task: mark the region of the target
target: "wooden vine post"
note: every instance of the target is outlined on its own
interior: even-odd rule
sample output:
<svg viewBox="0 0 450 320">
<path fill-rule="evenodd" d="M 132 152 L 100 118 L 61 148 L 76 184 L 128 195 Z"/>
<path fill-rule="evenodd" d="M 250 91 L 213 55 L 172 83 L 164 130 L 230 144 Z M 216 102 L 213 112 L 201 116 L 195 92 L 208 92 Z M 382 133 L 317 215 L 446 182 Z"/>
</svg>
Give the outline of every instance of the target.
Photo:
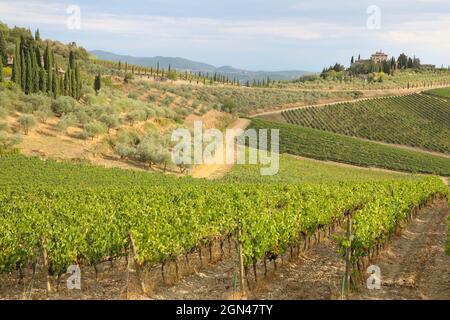
<svg viewBox="0 0 450 320">
<path fill-rule="evenodd" d="M 147 291 L 141 275 L 141 267 L 139 263 L 136 258 L 137 257 L 137 253 L 135 243 L 133 237 L 131 233 L 129 233 L 129 237 L 131 249 L 133 257 L 132 257 L 134 264 L 138 281 L 140 285 L 142 293 L 145 294 L 146 294 Z"/>
<path fill-rule="evenodd" d="M 43 259 L 44 264 L 44 268 L 46 276 L 46 282 L 47 290 L 47 294 L 49 294 L 52 292 L 51 281 L 50 282 L 49 267 L 48 254 L 46 249 L 45 238 L 42 238 L 41 243 Z"/>
<path fill-rule="evenodd" d="M 345 257 L 345 272 L 343 284 L 343 290 L 342 295 L 347 297 L 350 290 L 351 276 L 351 270 L 352 266 L 351 259 L 351 230 L 352 226 L 351 215 L 349 214 L 347 215 L 346 228 L 346 238 L 347 244 L 346 242 Z"/>
<path fill-rule="evenodd" d="M 241 229 L 239 224 L 238 223 L 237 232 L 237 236 L 238 254 L 239 272 L 239 276 L 240 292 L 242 297 L 245 296 L 245 279 L 244 272 L 245 274 L 244 265 L 243 250 L 242 246 L 241 237 Z"/>
</svg>

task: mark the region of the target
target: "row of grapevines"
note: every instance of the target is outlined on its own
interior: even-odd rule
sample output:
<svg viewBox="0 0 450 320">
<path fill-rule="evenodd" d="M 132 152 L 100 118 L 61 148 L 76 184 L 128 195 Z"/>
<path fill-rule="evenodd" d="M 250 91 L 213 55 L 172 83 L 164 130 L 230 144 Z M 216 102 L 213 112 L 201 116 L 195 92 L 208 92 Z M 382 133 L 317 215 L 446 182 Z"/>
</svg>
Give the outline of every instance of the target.
<svg viewBox="0 0 450 320">
<path fill-rule="evenodd" d="M 389 192 L 394 192 L 396 212 L 401 209 L 401 213 L 429 195 L 441 190 L 438 182 L 426 179 L 407 180 L 395 182 L 311 184 L 295 185 L 271 184 L 267 185 L 247 184 L 213 183 L 143 187 L 81 188 L 0 188 L 0 271 L 11 271 L 19 265 L 25 266 L 39 262 L 44 244 L 47 251 L 52 272 L 57 273 L 65 272 L 67 266 L 75 262 L 94 265 L 107 258 L 117 258 L 126 254 L 129 234 L 132 233 L 136 243 L 139 261 L 144 264 L 152 265 L 174 259 L 216 239 L 223 239 L 233 233 L 239 224 L 242 231 L 241 239 L 243 243 L 245 262 L 248 265 L 260 259 L 267 253 L 282 253 L 299 239 L 301 234 L 310 234 L 342 217 L 345 212 L 365 202 L 366 207 L 356 219 L 357 230 L 356 236 L 362 240 L 373 239 L 362 233 L 366 225 L 374 236 L 380 225 L 388 231 L 398 216 L 380 221 L 374 218 L 385 212 L 385 206 L 375 207 L 376 203 L 389 204 L 392 198 Z"/>
<path fill-rule="evenodd" d="M 368 187 L 373 195 L 373 199 L 367 202 L 364 207 L 354 215 L 353 222 L 353 236 L 351 244 L 354 259 L 364 256 L 377 245 L 382 244 L 395 232 L 402 222 L 406 221 L 413 210 L 418 207 L 425 205 L 428 201 L 434 197 L 448 197 L 449 192 L 447 187 L 437 178 L 429 178 L 416 181 L 393 181 L 389 183 L 374 184 Z"/>
<path fill-rule="evenodd" d="M 313 107 L 282 112 L 287 122 L 294 124 L 337 133 L 390 143 L 401 144 L 428 149 L 434 151 L 450 153 L 450 143 L 447 138 L 450 133 L 450 113 L 448 112 L 450 105 L 448 101 L 420 94 L 413 94 L 407 96 L 372 99 L 353 103 L 341 103 L 318 108 Z"/>
<path fill-rule="evenodd" d="M 279 148 L 281 153 L 287 153 L 323 160 L 328 160 L 364 166 L 379 167 L 401 171 L 436 174 L 444 176 L 450 175 L 450 158 L 399 148 L 392 146 L 384 145 L 374 142 L 361 140 L 356 138 L 325 131 L 293 125 L 273 122 L 260 119 L 252 119 L 251 128 L 258 129 L 280 129 L 280 144 Z"/>
</svg>

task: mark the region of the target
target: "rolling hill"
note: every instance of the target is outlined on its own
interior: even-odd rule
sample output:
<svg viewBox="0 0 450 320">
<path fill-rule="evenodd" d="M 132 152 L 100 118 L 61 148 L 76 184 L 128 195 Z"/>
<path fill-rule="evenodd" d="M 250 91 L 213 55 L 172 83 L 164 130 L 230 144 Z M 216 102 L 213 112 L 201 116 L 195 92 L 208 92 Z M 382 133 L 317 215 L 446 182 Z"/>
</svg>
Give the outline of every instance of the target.
<svg viewBox="0 0 450 320">
<path fill-rule="evenodd" d="M 293 80 L 307 74 L 311 74 L 311 72 L 303 71 L 252 71 L 240 69 L 229 66 L 216 67 L 212 65 L 200 62 L 194 61 L 179 57 L 164 57 L 160 56 L 150 57 L 135 57 L 127 55 L 120 55 L 100 50 L 94 50 L 89 53 L 102 60 L 128 62 L 126 63 L 150 67 L 156 67 L 159 61 L 160 67 L 166 69 L 170 66 L 175 69 L 206 73 L 212 73 L 216 72 L 222 74 L 227 75 L 231 78 L 235 78 L 241 82 L 257 80 L 266 80 L 268 76 L 272 80 Z"/>
</svg>

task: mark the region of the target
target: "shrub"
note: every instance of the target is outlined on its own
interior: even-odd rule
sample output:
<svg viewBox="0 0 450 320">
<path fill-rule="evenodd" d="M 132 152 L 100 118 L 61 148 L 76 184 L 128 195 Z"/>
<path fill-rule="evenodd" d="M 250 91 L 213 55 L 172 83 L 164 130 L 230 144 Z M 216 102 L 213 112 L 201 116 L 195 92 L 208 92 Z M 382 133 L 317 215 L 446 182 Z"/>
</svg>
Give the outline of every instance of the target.
<svg viewBox="0 0 450 320">
<path fill-rule="evenodd" d="M 22 112 L 20 113 L 32 114 L 34 110 L 33 109 L 33 105 L 30 103 L 26 102 L 22 102 L 18 104 L 17 111 Z"/>
<path fill-rule="evenodd" d="M 98 135 L 106 133 L 107 129 L 105 125 L 99 122 L 93 122 L 89 123 L 84 126 L 84 130 L 88 136 L 89 137 L 93 138 Z"/>
<path fill-rule="evenodd" d="M 34 113 L 34 114 L 40 122 L 45 123 L 53 114 L 51 108 L 50 102 L 47 104 L 45 103 L 37 106 L 35 109 L 36 110 Z"/>
<path fill-rule="evenodd" d="M 124 130 L 122 129 L 117 133 L 116 138 L 117 144 L 121 144 L 132 145 L 132 146 L 136 145 L 140 142 L 140 138 L 138 133 L 136 131 L 132 130 Z"/>
<path fill-rule="evenodd" d="M 147 115 L 147 119 L 151 118 L 155 118 L 156 117 L 156 113 L 155 110 L 152 109 L 147 107 L 148 108 L 145 108 L 146 113 Z"/>
<path fill-rule="evenodd" d="M 20 126 L 23 130 L 26 136 L 27 134 L 28 136 L 29 131 L 32 127 L 36 126 L 37 122 L 35 117 L 32 115 L 21 115 L 18 120 Z"/>
<path fill-rule="evenodd" d="M 128 98 L 130 99 L 137 100 L 139 96 L 140 95 L 134 92 L 132 92 L 128 94 Z"/>
<path fill-rule="evenodd" d="M 68 127 L 69 127 L 73 126 L 77 124 L 77 117 L 73 114 L 65 114 L 67 115 L 63 115 L 57 125 L 57 128 L 62 131 L 66 131 Z"/>
<path fill-rule="evenodd" d="M 109 134 L 110 129 L 112 129 L 116 128 L 120 126 L 120 121 L 117 115 L 111 114 L 102 114 L 104 115 L 100 116 L 99 121 L 106 125 Z"/>
<path fill-rule="evenodd" d="M 145 110 L 135 110 L 133 111 L 132 111 L 126 115 L 126 120 L 130 122 L 131 126 L 132 125 L 136 122 L 141 121 L 145 121 L 147 117 L 147 114 Z"/>
<path fill-rule="evenodd" d="M 136 149 L 135 148 L 125 144 L 120 144 L 116 146 L 115 150 L 116 154 L 120 156 L 122 158 L 120 159 L 125 159 L 134 157 L 136 153 Z"/>
<path fill-rule="evenodd" d="M 91 117 L 83 110 L 78 110 L 75 114 L 79 123 L 83 125 L 84 125 L 90 121 L 91 121 Z"/>
<path fill-rule="evenodd" d="M 10 129 L 7 123 L 3 122 L 0 122 L 0 131 L 10 132 Z"/>
<path fill-rule="evenodd" d="M 7 133 L 9 132 L 4 131 L 0 131 L 0 147 L 4 149 L 9 149 L 18 144 L 22 141 L 22 137 L 18 134 L 11 135 Z"/>
<path fill-rule="evenodd" d="M 35 111 L 39 109 L 44 109 L 42 108 L 49 110 L 51 106 L 51 102 L 50 98 L 42 94 L 32 94 L 30 95 L 24 95 L 21 100 L 32 105 L 33 109 L 33 111 Z"/>
<path fill-rule="evenodd" d="M 83 131 L 75 133 L 74 136 L 75 138 L 83 140 L 87 140 L 90 136 L 87 132 L 83 130 Z"/>
<path fill-rule="evenodd" d="M 73 98 L 65 96 L 61 96 L 52 102 L 51 108 L 53 112 L 54 113 L 58 116 L 62 116 L 64 114 L 69 113 L 75 111 L 76 106 L 76 102 Z"/>
</svg>

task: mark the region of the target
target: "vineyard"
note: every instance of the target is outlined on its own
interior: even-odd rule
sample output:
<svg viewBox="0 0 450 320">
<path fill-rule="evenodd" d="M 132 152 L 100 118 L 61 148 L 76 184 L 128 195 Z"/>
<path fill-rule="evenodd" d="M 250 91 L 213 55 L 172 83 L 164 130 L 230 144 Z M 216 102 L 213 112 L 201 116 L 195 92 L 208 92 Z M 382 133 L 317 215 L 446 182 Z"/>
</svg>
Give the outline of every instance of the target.
<svg viewBox="0 0 450 320">
<path fill-rule="evenodd" d="M 234 239 L 239 229 L 245 266 L 251 266 L 262 260 L 273 259 L 291 248 L 307 242 L 318 230 L 325 230 L 355 210 L 352 250 L 356 259 L 386 240 L 415 207 L 423 205 L 433 197 L 447 195 L 447 189 L 438 178 L 399 179 L 374 182 L 343 182 L 290 184 L 282 183 L 234 183 L 232 189 L 227 181 L 187 183 L 190 179 L 168 179 L 166 184 L 153 183 L 167 179 L 159 175 L 150 175 L 148 179 L 133 186 L 129 182 L 137 180 L 134 172 L 91 168 L 87 165 L 62 164 L 15 156 L 5 156 L 0 159 L 1 176 L 0 195 L 0 272 L 7 272 L 44 264 L 50 275 L 60 275 L 66 272 L 68 266 L 75 263 L 84 267 L 95 266 L 103 261 L 119 259 L 128 255 L 132 238 L 138 266 L 147 267 L 175 262 L 179 257 L 188 256 L 206 247 Z M 48 178 L 37 180 L 32 173 L 37 171 Z M 92 178 L 83 183 L 89 171 L 93 173 Z M 344 249 L 347 243 L 341 242 Z"/>
<path fill-rule="evenodd" d="M 255 129 L 280 129 L 280 153 L 286 153 L 303 156 L 320 160 L 325 160 L 334 161 L 368 167 L 376 167 L 408 172 L 419 173 L 429 173 L 444 176 L 450 176 L 450 159 L 448 158 L 380 144 L 375 142 L 361 140 L 356 138 L 315 129 L 293 125 L 271 122 L 255 118 L 252 122 L 251 127 Z"/>
<path fill-rule="evenodd" d="M 407 96 L 388 98 L 380 98 L 352 103 L 341 103 L 318 108 L 314 107 L 283 112 L 283 116 L 288 123 L 358 137 L 395 144 L 401 144 L 444 153 L 450 153 L 450 111 L 450 103 L 440 99 L 420 94 L 413 94 Z"/>
</svg>

